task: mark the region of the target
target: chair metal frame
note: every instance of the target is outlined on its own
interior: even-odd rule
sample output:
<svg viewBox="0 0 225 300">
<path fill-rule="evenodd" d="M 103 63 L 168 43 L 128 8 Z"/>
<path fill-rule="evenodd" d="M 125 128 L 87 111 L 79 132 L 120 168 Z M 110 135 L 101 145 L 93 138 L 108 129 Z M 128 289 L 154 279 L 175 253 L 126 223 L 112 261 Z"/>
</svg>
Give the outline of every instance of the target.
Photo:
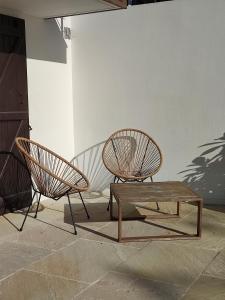
<svg viewBox="0 0 225 300">
<path fill-rule="evenodd" d="M 89 182 L 85 175 L 82 172 L 69 162 L 54 152 L 34 141 L 23 137 L 17 137 L 15 141 L 18 148 L 25 160 L 26 164 L 31 176 L 32 187 L 34 191 L 31 203 L 26 212 L 22 225 L 18 231 L 22 231 L 30 209 L 37 193 L 38 195 L 37 207 L 33 218 L 37 218 L 38 209 L 42 195 L 57 201 L 64 196 L 67 196 L 75 236 L 77 232 L 75 224 L 75 219 L 73 215 L 70 198 L 70 194 L 78 193 L 80 197 L 88 219 L 90 218 L 81 193 L 89 188 Z"/>
<path fill-rule="evenodd" d="M 114 176 L 114 183 L 123 182 L 144 182 L 148 177 L 153 183 L 153 177 L 159 170 L 162 164 L 162 154 L 160 149 L 156 142 L 147 134 L 141 130 L 130 128 L 124 128 L 126 129 L 121 129 L 113 133 L 107 140 L 105 144 L 102 152 L 102 156 L 103 162 L 105 166 Z M 160 207 L 156 201 L 158 211 Z M 124 167 L 129 170 L 124 171 Z M 135 166 L 136 170 L 131 169 Z M 107 209 L 109 211 L 109 203 Z M 111 164 L 112 160 L 114 162 Z"/>
</svg>

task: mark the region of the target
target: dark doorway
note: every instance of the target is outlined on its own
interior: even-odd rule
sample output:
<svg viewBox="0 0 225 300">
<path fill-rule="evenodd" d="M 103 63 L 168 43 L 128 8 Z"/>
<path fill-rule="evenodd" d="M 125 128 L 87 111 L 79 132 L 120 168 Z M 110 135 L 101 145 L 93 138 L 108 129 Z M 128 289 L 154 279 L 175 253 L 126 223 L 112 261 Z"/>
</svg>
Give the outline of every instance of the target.
<svg viewBox="0 0 225 300">
<path fill-rule="evenodd" d="M 0 14 L 0 197 L 2 197 L 5 207 L 11 211 L 25 207 L 31 202 L 31 186 L 30 177 L 23 163 L 23 159 L 18 152 L 15 145 L 15 137 L 20 136 L 29 137 L 29 125 L 28 104 L 27 81 L 26 53 L 25 32 L 25 24 L 24 20 Z"/>
</svg>

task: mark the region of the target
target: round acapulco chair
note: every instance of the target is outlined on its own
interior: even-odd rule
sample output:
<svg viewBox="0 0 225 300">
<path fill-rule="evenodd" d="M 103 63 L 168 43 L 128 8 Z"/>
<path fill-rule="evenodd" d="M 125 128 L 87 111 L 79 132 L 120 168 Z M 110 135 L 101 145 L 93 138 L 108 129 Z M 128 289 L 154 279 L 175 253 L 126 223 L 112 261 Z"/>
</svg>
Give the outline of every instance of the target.
<svg viewBox="0 0 225 300">
<path fill-rule="evenodd" d="M 119 181 L 124 182 L 142 182 L 148 178 L 150 178 L 152 182 L 153 180 L 152 176 L 156 174 L 159 170 L 161 166 L 162 162 L 162 155 L 161 151 L 159 147 L 156 143 L 149 135 L 144 132 L 140 130 L 136 129 L 126 128 L 128 129 L 122 129 L 112 134 L 108 139 L 105 144 L 102 152 L 102 156 L 103 162 L 105 166 L 114 176 L 114 183 Z M 158 202 L 157 204 L 157 209 L 159 209 Z M 109 204 L 107 209 L 109 211 Z"/>
<path fill-rule="evenodd" d="M 15 141 L 20 152 L 23 156 L 26 162 L 28 170 L 30 171 L 34 192 L 32 202 L 37 193 L 39 194 L 35 216 L 36 219 L 40 201 L 42 195 L 55 200 L 59 200 L 62 196 L 67 196 L 72 220 L 75 234 L 77 234 L 74 217 L 72 213 L 70 198 L 70 194 L 78 193 L 83 204 L 88 219 L 90 217 L 82 197 L 81 192 L 86 191 L 89 186 L 89 182 L 85 175 L 70 163 L 52 151 L 41 145 L 29 139 L 21 137 L 17 137 Z M 32 201 L 30 205 L 28 208 L 22 225 L 20 231 L 22 230 L 31 206 Z"/>
</svg>

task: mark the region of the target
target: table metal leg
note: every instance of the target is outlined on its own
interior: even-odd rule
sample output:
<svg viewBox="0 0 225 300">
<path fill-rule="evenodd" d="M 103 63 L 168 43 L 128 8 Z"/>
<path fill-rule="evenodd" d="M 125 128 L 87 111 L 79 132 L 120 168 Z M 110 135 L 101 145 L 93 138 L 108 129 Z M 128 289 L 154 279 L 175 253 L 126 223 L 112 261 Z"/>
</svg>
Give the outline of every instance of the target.
<svg viewBox="0 0 225 300">
<path fill-rule="evenodd" d="M 176 215 L 179 216 L 180 216 L 180 202 L 177 202 L 177 211 Z"/>
<path fill-rule="evenodd" d="M 202 201 L 198 201 L 197 203 L 198 207 L 197 218 L 197 236 L 200 237 L 201 237 L 202 229 L 202 211 L 203 203 Z"/>
<path fill-rule="evenodd" d="M 110 215 L 110 219 L 113 220 L 113 196 L 110 188 L 110 196 L 109 205 Z"/>
<path fill-rule="evenodd" d="M 118 200 L 117 206 L 118 204 L 118 242 L 121 242 L 122 238 L 122 210 L 120 202 Z"/>
</svg>

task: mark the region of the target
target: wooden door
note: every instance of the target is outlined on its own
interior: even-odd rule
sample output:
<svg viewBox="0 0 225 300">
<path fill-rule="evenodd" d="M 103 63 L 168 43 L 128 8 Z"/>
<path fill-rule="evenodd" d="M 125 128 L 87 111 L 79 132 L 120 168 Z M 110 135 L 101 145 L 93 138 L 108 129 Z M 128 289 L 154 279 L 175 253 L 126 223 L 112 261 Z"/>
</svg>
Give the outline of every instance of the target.
<svg viewBox="0 0 225 300">
<path fill-rule="evenodd" d="M 25 207 L 30 203 L 31 197 L 31 188 L 30 177 L 26 169 L 20 160 L 22 159 L 15 145 L 15 137 L 20 136 L 29 137 L 28 99 L 27 92 L 26 48 L 25 39 L 25 24 L 24 20 L 4 15 L 0 15 L 0 195 L 4 200 L 6 207 L 10 210 L 20 209 Z"/>
</svg>

